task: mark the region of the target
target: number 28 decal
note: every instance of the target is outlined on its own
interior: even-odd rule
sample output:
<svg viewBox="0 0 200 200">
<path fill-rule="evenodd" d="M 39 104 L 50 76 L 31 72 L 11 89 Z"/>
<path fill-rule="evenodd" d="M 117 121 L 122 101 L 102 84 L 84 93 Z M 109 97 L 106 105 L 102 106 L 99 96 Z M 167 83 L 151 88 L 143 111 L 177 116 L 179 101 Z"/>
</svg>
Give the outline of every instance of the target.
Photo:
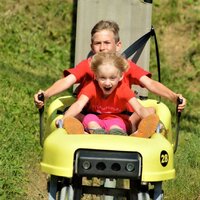
<svg viewBox="0 0 200 200">
<path fill-rule="evenodd" d="M 163 150 L 160 155 L 160 162 L 163 167 L 164 167 L 168 164 L 169 160 L 169 156 L 167 152 L 164 150 Z"/>
</svg>

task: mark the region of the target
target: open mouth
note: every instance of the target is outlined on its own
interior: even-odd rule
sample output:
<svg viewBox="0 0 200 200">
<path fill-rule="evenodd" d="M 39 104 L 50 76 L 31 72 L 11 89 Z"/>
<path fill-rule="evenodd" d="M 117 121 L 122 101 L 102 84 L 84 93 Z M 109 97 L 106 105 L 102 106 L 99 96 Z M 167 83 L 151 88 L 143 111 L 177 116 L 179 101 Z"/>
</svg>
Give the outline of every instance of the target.
<svg viewBox="0 0 200 200">
<path fill-rule="evenodd" d="M 112 87 L 104 87 L 104 89 L 107 93 L 108 92 L 112 90 Z"/>
</svg>

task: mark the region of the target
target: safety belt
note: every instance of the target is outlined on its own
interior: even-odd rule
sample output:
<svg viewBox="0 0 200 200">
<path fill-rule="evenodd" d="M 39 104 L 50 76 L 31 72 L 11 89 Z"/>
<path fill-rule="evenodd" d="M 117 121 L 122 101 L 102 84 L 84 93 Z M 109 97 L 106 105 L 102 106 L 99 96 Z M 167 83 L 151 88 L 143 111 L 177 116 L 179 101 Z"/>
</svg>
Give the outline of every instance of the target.
<svg viewBox="0 0 200 200">
<path fill-rule="evenodd" d="M 135 63 L 137 63 L 138 60 L 147 42 L 152 35 L 154 38 L 156 53 L 157 62 L 158 76 L 158 81 L 161 82 L 160 68 L 160 64 L 159 53 L 157 40 L 155 31 L 153 27 L 153 25 L 151 29 L 151 30 L 147 33 L 141 37 L 133 43 L 122 53 L 127 59 L 133 55 L 132 59 L 131 60 Z M 87 58 L 93 55 L 92 51 L 90 51 L 87 56 Z"/>
<path fill-rule="evenodd" d="M 154 38 L 156 53 L 157 62 L 158 74 L 158 81 L 161 82 L 160 69 L 160 62 L 158 46 L 156 35 L 154 28 L 152 27 L 150 31 L 141 37 L 128 47 L 122 54 L 123 55 L 127 58 L 131 57 L 133 55 L 132 59 L 131 59 L 134 63 L 138 63 L 137 62 L 147 42 L 152 35 Z"/>
<path fill-rule="evenodd" d="M 156 53 L 157 62 L 158 74 L 158 81 L 161 82 L 160 67 L 159 51 L 158 46 L 155 30 L 154 30 L 153 26 L 152 26 L 150 31 L 138 39 L 133 43 L 122 53 L 127 59 L 133 55 L 132 59 L 131 60 L 135 63 L 137 63 L 138 60 L 147 42 L 152 35 L 154 38 Z M 93 55 L 92 51 L 90 51 L 87 56 L 87 58 Z"/>
</svg>

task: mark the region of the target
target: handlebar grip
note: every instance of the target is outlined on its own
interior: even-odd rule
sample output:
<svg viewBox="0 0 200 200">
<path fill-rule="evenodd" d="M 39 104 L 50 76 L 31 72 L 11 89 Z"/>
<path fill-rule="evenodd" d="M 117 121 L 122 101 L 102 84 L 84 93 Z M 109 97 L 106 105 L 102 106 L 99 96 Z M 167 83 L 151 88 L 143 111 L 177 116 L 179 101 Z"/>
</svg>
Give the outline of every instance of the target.
<svg viewBox="0 0 200 200">
<path fill-rule="evenodd" d="M 58 121 L 58 128 L 62 128 L 63 126 L 63 121 L 64 120 L 60 119 Z"/>
<path fill-rule="evenodd" d="M 178 96 L 177 101 L 176 111 L 177 113 L 179 118 L 180 118 L 181 112 L 178 112 L 178 105 L 183 103 L 183 99 L 180 99 Z"/>
<path fill-rule="evenodd" d="M 183 99 L 180 99 L 178 96 L 177 101 L 177 103 L 178 105 L 183 103 Z"/>
<path fill-rule="evenodd" d="M 39 95 L 38 93 L 38 98 L 39 100 L 44 102 L 44 93 L 40 93 Z M 38 110 L 40 111 L 38 112 L 42 113 L 44 110 L 44 106 Z"/>
<path fill-rule="evenodd" d="M 40 93 L 39 95 L 38 93 L 38 98 L 39 100 L 44 102 L 44 93 Z"/>
<path fill-rule="evenodd" d="M 177 122 L 176 127 L 176 139 L 174 147 L 174 154 L 176 151 L 178 146 L 179 134 L 180 124 L 181 112 L 178 112 L 178 105 L 183 103 L 183 99 L 180 99 L 178 96 L 177 100 L 176 113 L 176 118 L 177 116 L 176 120 L 176 124 Z"/>
</svg>

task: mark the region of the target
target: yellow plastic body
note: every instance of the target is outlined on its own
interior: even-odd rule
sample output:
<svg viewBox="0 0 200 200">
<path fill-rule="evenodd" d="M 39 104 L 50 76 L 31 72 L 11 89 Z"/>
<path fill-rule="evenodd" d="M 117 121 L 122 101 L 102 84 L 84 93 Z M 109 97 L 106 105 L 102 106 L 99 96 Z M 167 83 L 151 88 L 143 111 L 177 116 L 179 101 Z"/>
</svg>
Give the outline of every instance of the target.
<svg viewBox="0 0 200 200">
<path fill-rule="evenodd" d="M 58 111 L 62 111 L 67 107 L 71 105 L 75 100 L 75 98 L 71 96 L 63 96 L 58 98 L 54 101 L 52 102 L 48 108 L 47 113 L 47 122 L 45 130 L 45 138 L 50 134 L 56 129 L 55 122 L 58 119 L 63 117 L 63 115 L 61 114 L 57 114 Z"/>
<path fill-rule="evenodd" d="M 73 170 L 74 156 L 77 149 L 93 149 L 104 150 L 138 152 L 142 157 L 142 181 L 149 182 L 163 181 L 175 178 L 174 160 L 173 145 L 171 141 L 172 134 L 171 131 L 171 115 L 169 109 L 162 103 L 158 103 L 154 100 L 146 100 L 140 102 L 145 106 L 150 107 L 154 107 L 162 122 L 165 126 L 167 130 L 167 134 L 165 136 L 156 132 L 151 138 L 139 138 L 127 136 L 86 134 L 82 135 L 68 135 L 65 130 L 61 128 L 56 128 L 54 124 L 56 118 L 62 117 L 55 114 L 55 110 L 64 108 L 64 104 L 69 105 L 75 100 L 70 97 L 62 97 L 54 101 L 52 105 L 50 105 L 48 112 L 48 130 L 46 133 L 46 138 L 44 142 L 43 157 L 41 164 L 42 171 L 49 174 L 71 178 L 73 175 Z"/>
</svg>

